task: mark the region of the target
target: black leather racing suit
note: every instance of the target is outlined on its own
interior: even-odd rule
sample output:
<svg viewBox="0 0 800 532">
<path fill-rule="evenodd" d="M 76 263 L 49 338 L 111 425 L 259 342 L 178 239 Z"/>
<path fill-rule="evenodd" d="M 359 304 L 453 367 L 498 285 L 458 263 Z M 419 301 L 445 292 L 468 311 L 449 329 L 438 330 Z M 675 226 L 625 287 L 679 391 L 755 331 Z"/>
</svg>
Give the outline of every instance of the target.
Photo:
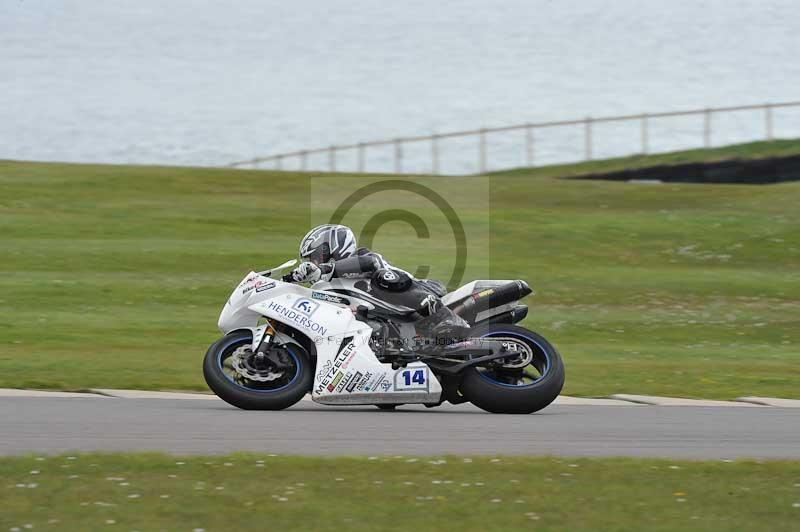
<svg viewBox="0 0 800 532">
<path fill-rule="evenodd" d="M 442 303 L 441 299 L 447 291 L 440 282 L 428 279 L 416 279 L 407 272 L 391 265 L 379 254 L 365 248 L 359 248 L 354 256 L 318 265 L 320 272 L 319 280 L 328 281 L 335 279 L 371 279 L 371 293 L 380 298 L 392 302 L 389 298 L 395 294 L 413 292 L 418 295 L 414 301 L 403 302 L 408 306 L 413 308 L 424 317 L 417 324 L 418 329 L 434 336 L 440 333 L 449 335 L 450 331 L 460 333 L 469 326 Z M 284 276 L 284 281 L 290 282 L 299 280 L 291 273 Z"/>
</svg>

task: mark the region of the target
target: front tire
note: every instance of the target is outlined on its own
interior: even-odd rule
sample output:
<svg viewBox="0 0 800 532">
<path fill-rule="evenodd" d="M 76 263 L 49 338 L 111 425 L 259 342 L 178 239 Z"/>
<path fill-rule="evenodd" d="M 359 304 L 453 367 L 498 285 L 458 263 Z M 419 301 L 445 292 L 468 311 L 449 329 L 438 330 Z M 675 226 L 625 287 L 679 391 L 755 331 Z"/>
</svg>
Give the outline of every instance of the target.
<svg viewBox="0 0 800 532">
<path fill-rule="evenodd" d="M 527 375 L 516 378 L 504 376 L 486 368 L 470 367 L 464 371 L 460 389 L 461 393 L 476 406 L 491 413 L 522 414 L 529 414 L 544 408 L 554 401 L 561 391 L 565 380 L 565 372 L 563 362 L 558 352 L 545 338 L 522 327 L 500 324 L 493 324 L 474 329 L 475 337 L 487 338 L 494 337 L 510 337 L 525 344 L 532 350 L 534 359 L 531 364 L 538 374 L 535 378 Z"/>
<path fill-rule="evenodd" d="M 292 362 L 291 375 L 286 375 L 285 380 L 272 387 L 242 380 L 235 380 L 225 372 L 226 362 L 236 350 L 252 342 L 252 334 L 248 331 L 235 331 L 228 334 L 210 346 L 204 358 L 203 371 L 206 382 L 211 390 L 223 400 L 236 407 L 248 410 L 279 410 L 287 408 L 298 402 L 311 389 L 313 381 L 313 368 L 311 358 L 305 349 L 296 344 L 291 343 L 283 344 Z"/>
</svg>

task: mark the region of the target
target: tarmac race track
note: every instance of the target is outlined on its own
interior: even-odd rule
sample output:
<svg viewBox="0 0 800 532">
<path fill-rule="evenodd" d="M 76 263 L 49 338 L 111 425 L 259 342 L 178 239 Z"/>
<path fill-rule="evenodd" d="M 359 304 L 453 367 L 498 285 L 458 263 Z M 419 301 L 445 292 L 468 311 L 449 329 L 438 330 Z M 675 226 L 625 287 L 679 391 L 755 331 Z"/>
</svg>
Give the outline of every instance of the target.
<svg viewBox="0 0 800 532">
<path fill-rule="evenodd" d="M 236 410 L 219 400 L 129 399 L 92 396 L 80 398 L 0 397 L 0 454 L 57 453 L 72 451 L 161 451 L 182 454 L 207 454 L 247 451 L 311 455 L 549 454 L 579 456 L 638 456 L 707 459 L 762 458 L 800 458 L 800 409 L 768 407 L 552 405 L 537 414 L 525 416 L 487 414 L 469 405 L 447 405 L 437 408 L 406 406 L 392 412 L 370 407 L 328 407 L 304 400 L 288 410 L 276 412 Z"/>
</svg>

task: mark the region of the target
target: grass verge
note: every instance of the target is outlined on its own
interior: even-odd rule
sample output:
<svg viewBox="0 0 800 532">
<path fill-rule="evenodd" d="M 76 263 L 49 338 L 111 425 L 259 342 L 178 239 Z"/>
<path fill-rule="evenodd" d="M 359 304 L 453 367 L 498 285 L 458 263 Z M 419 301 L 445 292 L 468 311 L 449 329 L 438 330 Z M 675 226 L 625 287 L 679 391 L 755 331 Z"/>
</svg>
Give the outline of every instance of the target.
<svg viewBox="0 0 800 532">
<path fill-rule="evenodd" d="M 180 458 L 151 454 L 90 454 L 69 456 L 0 458 L 0 490 L 3 502 L 0 530 L 75 530 L 318 530 L 526 530 L 794 530 L 800 515 L 800 462 L 694 462 L 630 459 L 568 459 L 517 457 L 436 458 L 376 457 L 325 459 L 242 454 L 225 456 Z"/>
<path fill-rule="evenodd" d="M 491 210 L 481 229 L 489 236 L 487 245 L 469 250 L 488 257 L 491 279 L 526 279 L 538 293 L 525 301 L 532 309 L 524 324 L 551 339 L 566 360 L 568 395 L 603 395 L 621 392 L 715 398 L 752 395 L 800 397 L 800 182 L 766 186 L 678 184 L 655 185 L 563 180 L 556 177 L 626 165 L 736 156 L 753 157 L 800 152 L 800 141 L 776 141 L 721 149 L 514 171 L 485 178 Z M 218 337 L 216 318 L 231 290 L 249 269 L 272 266 L 294 255 L 312 217 L 309 175 L 285 172 L 159 167 L 0 162 L 0 387 L 71 388 L 205 389 L 200 369 L 204 349 Z M 397 266 L 430 263 L 432 278 L 447 270 L 447 231 L 433 231 L 429 240 L 417 240 L 406 224 L 390 223 L 376 236 L 375 247 Z M 438 178 L 453 198 L 463 195 L 463 180 Z M 374 198 L 372 208 L 397 208 L 396 198 Z"/>
</svg>

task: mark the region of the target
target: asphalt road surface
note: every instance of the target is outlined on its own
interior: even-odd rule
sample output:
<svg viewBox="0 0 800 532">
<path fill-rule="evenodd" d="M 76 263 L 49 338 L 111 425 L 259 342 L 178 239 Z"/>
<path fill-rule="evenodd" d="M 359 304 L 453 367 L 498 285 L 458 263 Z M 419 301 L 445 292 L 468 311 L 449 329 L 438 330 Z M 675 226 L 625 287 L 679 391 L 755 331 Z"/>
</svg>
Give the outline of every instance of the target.
<svg viewBox="0 0 800 532">
<path fill-rule="evenodd" d="M 445 406 L 433 409 L 407 406 L 387 413 L 374 407 L 329 407 L 303 401 L 288 410 L 277 412 L 240 411 L 218 400 L 131 399 L 92 397 L 73 399 L 34 397 L 0 397 L 0 454 L 57 453 L 72 451 L 161 451 L 182 454 L 208 454 L 244 451 L 313 455 L 547 454 L 581 456 L 633 456 L 722 459 L 745 458 L 800 458 L 800 409 L 728 407 L 594 406 L 553 405 L 535 415 L 521 416 L 487 414 L 469 405 Z"/>
</svg>

